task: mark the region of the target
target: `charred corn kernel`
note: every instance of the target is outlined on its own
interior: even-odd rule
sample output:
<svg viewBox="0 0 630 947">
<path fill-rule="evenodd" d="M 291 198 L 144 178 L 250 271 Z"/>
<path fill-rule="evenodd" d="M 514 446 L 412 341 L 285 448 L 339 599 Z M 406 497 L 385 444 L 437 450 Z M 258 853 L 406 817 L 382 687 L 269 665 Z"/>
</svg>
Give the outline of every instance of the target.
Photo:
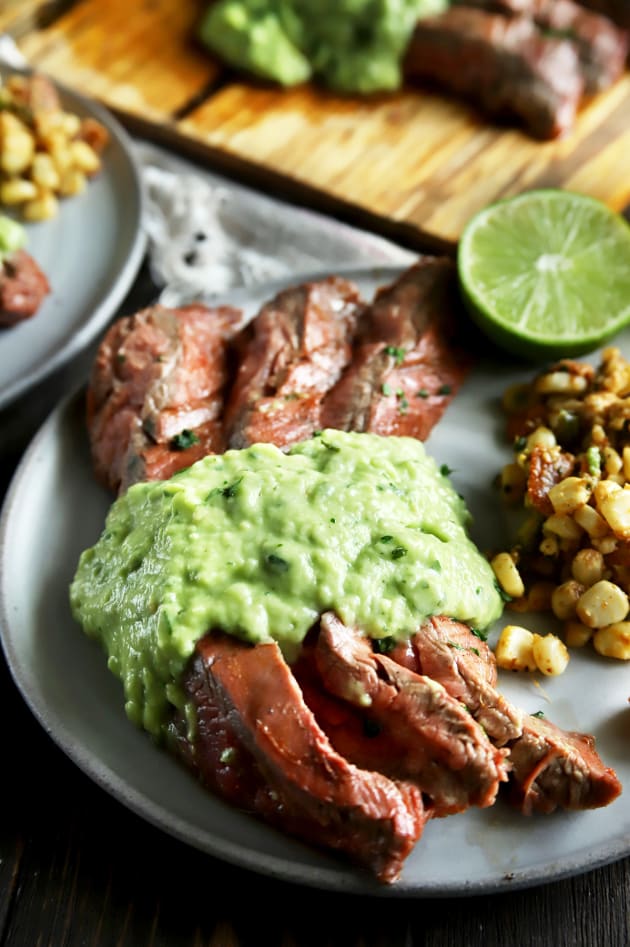
<svg viewBox="0 0 630 947">
<path fill-rule="evenodd" d="M 553 634 L 541 635 L 533 634 L 532 652 L 537 669 L 547 676 L 556 676 L 564 672 L 569 662 L 569 653 L 566 646 L 562 640 Z"/>
<path fill-rule="evenodd" d="M 618 541 L 616 537 L 612 534 L 608 534 L 600 539 L 598 538 L 593 538 L 592 541 L 593 546 L 605 556 L 611 554 L 617 549 Z"/>
<path fill-rule="evenodd" d="M 58 208 L 58 201 L 55 195 L 51 192 L 41 192 L 38 196 L 24 205 L 23 214 L 25 219 L 34 222 L 49 219 L 56 215 Z"/>
<path fill-rule="evenodd" d="M 580 550 L 576 553 L 571 565 L 571 571 L 574 579 L 586 588 L 591 586 L 605 577 L 606 569 L 604 557 L 601 551 L 593 548 L 588 547 Z"/>
<path fill-rule="evenodd" d="M 3 111 L 0 115 L 0 168 L 8 174 L 17 175 L 21 174 L 30 166 L 35 150 L 35 144 L 34 139 L 30 132 L 22 122 L 9 112 Z"/>
<path fill-rule="evenodd" d="M 96 152 L 85 142 L 81 140 L 70 142 L 69 149 L 72 155 L 74 166 L 88 175 L 96 173 L 100 168 L 101 164 L 100 159 Z"/>
<path fill-rule="evenodd" d="M 611 493 L 599 503 L 599 511 L 606 521 L 617 538 L 622 540 L 626 540 L 630 539 L 630 490 L 620 489 Z"/>
<path fill-rule="evenodd" d="M 74 170 L 73 158 L 65 139 L 59 141 L 55 139 L 48 143 L 48 151 L 56 169 L 60 176 L 63 176 L 67 171 Z"/>
<path fill-rule="evenodd" d="M 551 607 L 554 614 L 559 620 L 564 621 L 570 620 L 574 618 L 576 614 L 577 605 L 585 591 L 584 586 L 574 579 L 570 579 L 556 587 L 552 594 L 551 601 Z"/>
<path fill-rule="evenodd" d="M 528 610 L 536 612 L 548 611 L 551 607 L 552 596 L 555 589 L 554 584 L 548 581 L 539 581 L 533 583 L 526 597 L 528 602 Z"/>
<path fill-rule="evenodd" d="M 561 371 L 554 371 L 543 375 L 538 378 L 535 383 L 535 391 L 539 394 L 578 394 L 584 392 L 587 387 L 587 380 L 581 375 L 576 375 L 569 372 Z"/>
<path fill-rule="evenodd" d="M 603 466 L 608 475 L 613 475 L 619 473 L 622 467 L 622 460 L 618 452 L 611 447 L 607 446 L 602 449 Z"/>
<path fill-rule="evenodd" d="M 10 178 L 0 184 L 0 202 L 7 205 L 11 205 L 20 204 L 26 201 L 31 200 L 37 196 L 38 190 L 36 186 L 32 181 L 22 178 Z"/>
<path fill-rule="evenodd" d="M 533 653 L 534 634 L 525 628 L 515 625 L 506 625 L 501 633 L 495 651 L 496 662 L 500 668 L 517 671 L 528 670 L 532 671 L 536 670 L 536 664 Z"/>
<path fill-rule="evenodd" d="M 629 605 L 627 594 L 617 585 L 605 579 L 598 582 L 583 592 L 579 599 L 575 610 L 578 618 L 581 622 L 591 628 L 599 628 L 622 621 L 627 617 Z"/>
<path fill-rule="evenodd" d="M 543 528 L 543 533 L 546 535 L 550 533 L 562 539 L 575 540 L 579 539 L 582 534 L 582 530 L 578 523 L 569 515 L 553 514 L 544 521 Z"/>
<path fill-rule="evenodd" d="M 557 442 L 554 434 L 549 427 L 539 426 L 527 437 L 526 446 L 526 452 L 530 452 L 536 447 L 550 448 L 556 446 Z"/>
<path fill-rule="evenodd" d="M 508 502 L 515 503 L 522 499 L 525 492 L 527 481 L 527 474 L 525 470 L 516 463 L 511 463 L 504 466 L 501 472 L 500 481 L 500 487 L 505 498 Z"/>
<path fill-rule="evenodd" d="M 597 652 L 606 657 L 610 657 L 625 661 L 630 660 L 630 622 L 622 621 L 598 629 L 593 636 L 593 646 Z"/>
<path fill-rule="evenodd" d="M 496 554 L 490 562 L 496 578 L 504 592 L 512 598 L 519 598 L 524 595 L 525 590 L 523 582 L 513 557 L 506 552 Z"/>
<path fill-rule="evenodd" d="M 78 135 L 81 129 L 81 120 L 77 114 L 65 112 L 59 112 L 59 124 L 62 129 L 69 139 L 74 138 Z"/>
<path fill-rule="evenodd" d="M 583 647 L 589 642 L 593 635 L 593 630 L 580 622 L 575 620 L 571 620 L 564 623 L 564 640 L 566 645 L 571 648 L 578 648 Z"/>
<path fill-rule="evenodd" d="M 539 581 L 534 583 L 524 596 L 516 599 L 512 599 L 510 603 L 510 611 L 519 613 L 536 612 L 544 612 L 549 611 L 551 604 L 551 596 L 556 586 L 551 582 L 543 581 Z"/>
<path fill-rule="evenodd" d="M 592 539 L 599 539 L 607 535 L 609 531 L 608 524 L 595 508 L 589 505 L 585 505 L 574 512 L 574 519 L 589 536 Z"/>
<path fill-rule="evenodd" d="M 550 488 L 548 495 L 556 514 L 565 515 L 572 514 L 580 507 L 588 503 L 591 493 L 590 484 L 585 480 L 578 477 L 570 476 L 562 480 Z"/>
<path fill-rule="evenodd" d="M 59 173 L 50 155 L 40 152 L 35 154 L 30 169 L 30 175 L 33 181 L 40 189 L 53 191 L 57 189 L 59 185 Z"/>
<path fill-rule="evenodd" d="M 85 188 L 87 184 L 87 180 L 85 174 L 77 169 L 69 168 L 61 173 L 58 191 L 61 196 L 72 196 L 81 193 Z"/>
<path fill-rule="evenodd" d="M 615 482 L 608 479 L 604 479 L 596 483 L 593 489 L 593 495 L 597 509 L 601 514 L 601 505 L 611 494 L 622 491 L 620 485 Z"/>
<path fill-rule="evenodd" d="M 558 555 L 560 548 L 558 537 L 554 535 L 545 535 L 539 545 L 539 551 L 546 557 L 553 557 Z"/>
</svg>

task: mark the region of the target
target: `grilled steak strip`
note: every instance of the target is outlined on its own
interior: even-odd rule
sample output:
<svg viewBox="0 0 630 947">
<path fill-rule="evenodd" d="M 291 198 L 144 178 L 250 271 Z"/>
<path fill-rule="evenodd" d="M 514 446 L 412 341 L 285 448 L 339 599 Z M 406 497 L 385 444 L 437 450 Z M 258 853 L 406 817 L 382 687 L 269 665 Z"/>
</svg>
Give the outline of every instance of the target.
<svg viewBox="0 0 630 947">
<path fill-rule="evenodd" d="M 368 772 L 351 765 L 333 749 L 305 702 L 294 676 L 275 643 L 252 646 L 224 634 L 209 634 L 198 643 L 196 653 L 184 680 L 184 687 L 197 712 L 197 731 L 192 752 L 187 758 L 210 788 L 276 826 L 311 843 L 336 849 L 374 872 L 381 881 L 392 882 L 399 876 L 403 862 L 422 833 L 426 817 L 420 792 L 412 783 L 396 782 L 377 772 Z"/>
<path fill-rule="evenodd" d="M 48 279 L 32 256 L 23 250 L 18 250 L 4 257 L 0 270 L 0 327 L 8 327 L 31 317 L 37 312 L 43 300 L 50 290 Z"/>
<path fill-rule="evenodd" d="M 616 81 L 623 73 L 628 52 L 628 35 L 620 29 L 607 17 L 591 11 L 571 0 L 467 0 L 466 5 L 509 14 L 522 13 L 533 19 L 544 34 L 561 36 L 574 43 L 578 54 L 586 92 L 593 94 L 603 90 Z"/>
<path fill-rule="evenodd" d="M 583 91 L 578 53 L 569 40 L 543 36 L 532 20 L 524 16 L 505 17 L 469 7 L 456 6 L 437 16 L 419 19 L 409 44 L 404 61 L 404 74 L 410 80 L 433 81 L 439 86 L 470 99 L 490 115 L 519 119 L 533 136 L 551 140 L 572 128 Z"/>
<path fill-rule="evenodd" d="M 470 356 L 465 354 L 456 337 L 460 308 L 455 267 L 447 257 L 424 257 L 392 284 L 379 289 L 373 302 L 362 318 L 352 360 L 340 380 L 325 398 L 321 414 L 322 427 L 387 435 L 411 436 L 425 440 L 458 390 L 471 364 Z"/>
<path fill-rule="evenodd" d="M 525 719 L 522 736 L 511 745 L 510 757 L 513 767 L 509 784 L 509 798 L 526 816 L 534 812 L 549 813 L 559 807 L 570 810 L 580 810 L 605 806 L 612 802 L 621 792 L 621 785 L 613 770 L 605 766 L 596 751 L 594 738 L 590 735 L 564 731 L 548 721 L 529 716 Z"/>
<path fill-rule="evenodd" d="M 109 330 L 99 347 L 90 378 L 87 401 L 88 428 L 95 474 L 113 492 L 123 492 L 130 484 L 140 480 L 165 479 L 201 457 L 225 449 L 221 421 L 224 391 L 228 375 L 228 344 L 243 323 L 242 312 L 230 307 L 209 308 L 200 304 L 171 309 L 156 305 L 117 321 Z"/>
<path fill-rule="evenodd" d="M 357 630 L 348 628 L 333 613 L 324 613 L 314 655 L 325 688 L 338 697 L 365 712 L 382 730 L 384 740 L 390 739 L 396 750 L 388 754 L 379 768 L 397 777 L 412 780 L 430 797 L 436 815 L 445 815 L 461 811 L 472 805 L 487 806 L 494 802 L 501 781 L 506 780 L 505 751 L 497 750 L 459 701 L 450 697 L 440 683 L 402 667 L 385 655 L 373 652 L 371 640 Z"/>
<path fill-rule="evenodd" d="M 553 724 L 522 713 L 495 689 L 497 678 L 495 657 L 491 650 L 461 623 L 440 616 L 429 619 L 407 645 L 398 646 L 392 653 L 392 658 L 441 682 L 451 696 L 462 701 L 494 742 L 509 749 L 509 766 L 508 799 L 527 815 L 533 811 L 550 812 L 556 808 L 583 809 L 606 805 L 620 793 L 621 787 L 613 770 L 604 766 L 596 751 L 593 738 L 579 733 L 565 732 Z"/>
<path fill-rule="evenodd" d="M 336 276 L 284 290 L 264 306 L 246 330 L 241 344 L 242 352 L 235 381 L 226 410 L 227 439 L 230 446 L 240 448 L 256 442 L 270 442 L 281 448 L 308 438 L 322 426 L 319 415 L 321 398 L 337 380 L 351 357 L 351 340 L 363 305 L 357 287 L 349 281 Z"/>
<path fill-rule="evenodd" d="M 437 681 L 443 685 L 450 696 L 463 703 L 474 718 L 483 728 L 495 745 L 503 747 L 521 735 L 523 714 L 496 689 L 497 678 L 495 658 L 488 645 L 473 634 L 464 624 L 442 616 L 431 617 L 410 640 L 407 646 L 399 645 L 390 657 L 406 666 Z"/>
</svg>

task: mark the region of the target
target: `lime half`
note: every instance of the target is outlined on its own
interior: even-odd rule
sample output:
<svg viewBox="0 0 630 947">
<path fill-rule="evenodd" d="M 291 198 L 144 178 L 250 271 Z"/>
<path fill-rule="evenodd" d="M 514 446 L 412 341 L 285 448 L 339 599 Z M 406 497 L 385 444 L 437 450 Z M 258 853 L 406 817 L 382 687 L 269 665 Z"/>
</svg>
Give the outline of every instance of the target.
<svg viewBox="0 0 630 947">
<path fill-rule="evenodd" d="M 569 191 L 551 189 L 531 191 L 494 203 L 476 214 L 465 227 L 458 248 L 458 271 L 462 294 L 474 321 L 499 346 L 522 357 L 536 360 L 587 353 L 612 338 L 630 319 L 630 227 L 623 218 L 595 199 Z"/>
</svg>

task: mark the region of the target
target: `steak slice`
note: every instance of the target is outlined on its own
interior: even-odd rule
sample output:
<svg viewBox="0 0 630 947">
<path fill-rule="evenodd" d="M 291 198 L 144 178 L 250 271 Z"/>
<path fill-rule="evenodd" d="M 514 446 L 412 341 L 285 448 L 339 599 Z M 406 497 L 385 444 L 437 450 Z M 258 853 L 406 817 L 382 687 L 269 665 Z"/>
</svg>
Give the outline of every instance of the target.
<svg viewBox="0 0 630 947">
<path fill-rule="evenodd" d="M 461 702 L 485 731 L 495 745 L 502 747 L 519 737 L 522 732 L 523 712 L 513 705 L 496 689 L 497 677 L 495 657 L 488 645 L 473 634 L 464 624 L 442 616 L 429 618 L 411 639 L 409 645 L 413 653 L 410 661 L 406 652 L 401 656 L 400 647 L 390 654 L 392 658 L 441 683 L 451 697 Z"/>
<path fill-rule="evenodd" d="M 33 316 L 38 310 L 43 300 L 50 291 L 50 287 L 48 279 L 34 258 L 24 250 L 18 250 L 4 257 L 0 271 L 0 327 L 10 327 Z"/>
<path fill-rule="evenodd" d="M 628 52 L 628 36 L 608 18 L 569 0 L 467 0 L 466 5 L 509 14 L 522 13 L 533 19 L 545 34 L 562 36 L 574 43 L 578 54 L 586 91 L 592 94 L 602 91 L 616 81 L 623 73 Z"/>
<path fill-rule="evenodd" d="M 349 281 L 336 276 L 286 289 L 264 306 L 243 334 L 242 352 L 234 386 L 226 410 L 226 427 L 229 446 L 239 448 L 258 442 L 270 442 L 281 448 L 308 438 L 322 426 L 319 411 L 322 397 L 337 380 L 351 357 L 351 342 L 363 305 L 358 288 Z"/>
<path fill-rule="evenodd" d="M 351 363 L 324 401 L 321 415 L 322 427 L 387 435 L 412 436 L 424 441 L 458 390 L 472 362 L 456 339 L 460 307 L 455 266 L 449 258 L 426 256 L 406 271 L 392 284 L 379 289 L 372 304 L 363 316 Z"/>
<path fill-rule="evenodd" d="M 473 805 L 484 807 L 494 803 L 501 780 L 506 781 L 505 752 L 493 746 L 481 728 L 457 699 L 451 698 L 440 683 L 401 666 L 386 656 L 373 651 L 371 640 L 356 629 L 347 628 L 333 613 L 324 613 L 314 655 L 325 689 L 358 708 L 381 729 L 384 742 L 391 740 L 392 748 L 379 767 L 390 775 L 415 782 L 431 800 L 436 815 L 452 814 Z"/>
<path fill-rule="evenodd" d="M 404 861 L 420 837 L 427 817 L 419 789 L 410 783 L 397 782 L 380 773 L 364 771 L 348 762 L 333 749 L 305 702 L 295 678 L 275 643 L 250 646 L 230 636 L 210 633 L 200 641 L 184 679 L 185 693 L 195 706 L 197 726 L 192 750 L 185 751 L 184 757 L 208 786 L 236 805 L 253 812 L 287 832 L 312 843 L 336 849 L 372 871 L 382 882 L 394 882 L 399 875 Z"/>
<path fill-rule="evenodd" d="M 122 493 L 132 483 L 142 480 L 164 479 L 207 454 L 221 451 L 224 447 L 221 417 L 229 360 L 228 344 L 243 323 L 242 312 L 230 307 L 210 308 L 199 304 L 172 309 L 157 305 L 119 320 L 109 329 L 99 347 L 92 370 L 87 397 L 87 419 L 95 475 L 112 491 Z"/>
<path fill-rule="evenodd" d="M 527 17 L 494 15 L 471 7 L 455 6 L 440 15 L 419 19 L 405 54 L 404 73 L 407 79 L 429 81 L 471 100 L 489 114 L 501 118 L 518 119 L 533 136 L 542 139 L 554 139 L 572 129 L 584 88 L 577 50 L 572 42 L 563 38 L 544 36 L 533 21 Z"/>
<path fill-rule="evenodd" d="M 529 715 L 524 722 L 522 736 L 512 744 L 510 752 L 512 767 L 508 791 L 510 801 L 528 816 L 534 812 L 549 813 L 559 807 L 570 810 L 581 810 L 606 806 L 620 794 L 622 787 L 614 771 L 604 765 L 595 748 L 595 740 L 591 735 L 563 731 L 552 723 Z"/>
</svg>

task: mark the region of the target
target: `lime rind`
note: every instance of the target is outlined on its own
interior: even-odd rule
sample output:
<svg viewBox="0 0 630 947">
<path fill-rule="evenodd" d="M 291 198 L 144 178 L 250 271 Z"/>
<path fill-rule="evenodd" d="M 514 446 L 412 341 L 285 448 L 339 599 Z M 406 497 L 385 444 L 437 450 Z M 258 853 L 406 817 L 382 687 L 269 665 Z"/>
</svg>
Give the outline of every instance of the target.
<svg viewBox="0 0 630 947">
<path fill-rule="evenodd" d="M 557 190 L 529 191 L 490 205 L 473 217 L 465 229 L 458 248 L 458 268 L 462 293 L 473 319 L 494 342 L 518 355 L 533 358 L 585 354 L 612 338 L 630 319 L 630 227 L 623 218 L 595 199 L 573 192 Z"/>
</svg>

